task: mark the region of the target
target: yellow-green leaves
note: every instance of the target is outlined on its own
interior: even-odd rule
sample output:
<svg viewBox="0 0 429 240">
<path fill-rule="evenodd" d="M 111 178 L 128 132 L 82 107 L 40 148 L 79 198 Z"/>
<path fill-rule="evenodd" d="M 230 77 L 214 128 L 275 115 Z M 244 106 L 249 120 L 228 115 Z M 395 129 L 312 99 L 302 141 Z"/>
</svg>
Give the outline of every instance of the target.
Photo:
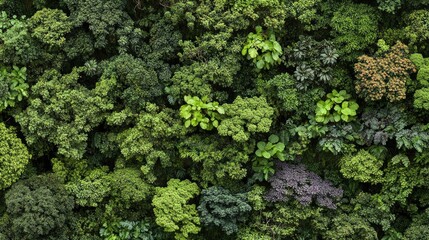
<svg viewBox="0 0 429 240">
<path fill-rule="evenodd" d="M 262 27 L 258 26 L 256 28 L 256 33 L 249 33 L 246 44 L 242 50 L 242 55 L 247 57 L 250 61 L 251 58 L 256 65 L 259 70 L 264 69 L 269 69 L 273 66 L 279 64 L 281 61 L 280 57 L 283 53 L 281 45 L 277 42 L 274 34 L 271 30 L 268 34 L 262 32 Z"/>
<path fill-rule="evenodd" d="M 355 119 L 356 111 L 360 106 L 353 100 L 349 100 L 352 96 L 342 89 L 339 93 L 337 90 L 333 90 L 332 93 L 327 94 L 327 100 L 324 101 L 322 100 L 317 103 L 315 120 L 318 122 L 322 122 L 326 124 L 330 122 L 338 122 L 342 121 L 349 122 Z"/>
<path fill-rule="evenodd" d="M 25 82 L 27 78 L 26 69 L 25 67 L 20 68 L 16 66 L 12 66 L 14 67 L 9 71 L 4 67 L 0 69 L 0 112 L 10 106 L 13 107 L 17 101 L 21 101 L 23 98 L 28 96 L 28 91 L 29 85 Z"/>
<path fill-rule="evenodd" d="M 72 24 L 69 20 L 67 16 L 62 10 L 54 9 L 49 9 L 45 8 L 38 11 L 30 18 L 29 22 L 32 29 L 32 36 L 36 38 L 42 42 L 47 44 L 50 46 L 54 46 L 61 47 L 65 42 L 65 35 L 72 29 Z"/>
<path fill-rule="evenodd" d="M 153 210 L 156 218 L 156 222 L 159 226 L 163 227 L 165 232 L 175 232 L 175 239 L 180 240 L 189 239 L 189 234 L 197 234 L 200 230 L 200 221 L 195 204 L 188 204 L 187 202 L 199 194 L 200 190 L 197 184 L 187 180 L 180 181 L 179 179 L 170 179 L 168 182 L 166 187 L 156 187 L 156 193 L 152 201 Z"/>
<path fill-rule="evenodd" d="M 18 138 L 13 130 L 6 127 L 4 123 L 0 123 L 0 190 L 7 188 L 19 179 L 20 175 L 23 173 L 26 166 L 31 156 L 28 151 L 26 147 L 19 138 Z"/>
<path fill-rule="evenodd" d="M 199 125 L 202 129 L 207 130 L 212 130 L 213 128 L 217 128 L 219 124 L 219 120 L 221 119 L 221 114 L 225 114 L 224 108 L 220 106 L 218 102 L 206 102 L 208 101 L 207 97 L 200 98 L 196 96 L 192 97 L 193 96 L 185 96 L 184 99 L 187 104 L 181 106 L 180 111 L 180 116 L 185 119 L 185 123 L 184 123 L 187 128 L 191 126 L 195 127 Z"/>
</svg>

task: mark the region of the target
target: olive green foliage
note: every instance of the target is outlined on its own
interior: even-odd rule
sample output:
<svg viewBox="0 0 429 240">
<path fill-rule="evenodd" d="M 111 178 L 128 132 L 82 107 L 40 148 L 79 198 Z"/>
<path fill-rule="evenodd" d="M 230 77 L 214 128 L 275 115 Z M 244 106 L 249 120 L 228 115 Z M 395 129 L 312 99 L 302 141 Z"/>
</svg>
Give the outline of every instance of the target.
<svg viewBox="0 0 429 240">
<path fill-rule="evenodd" d="M 419 9 L 421 10 L 417 10 L 411 11 L 405 19 L 407 23 L 407 24 L 404 29 L 405 34 L 408 39 L 410 39 L 411 45 L 413 45 L 417 47 L 417 44 L 421 46 L 419 50 L 421 49 L 425 49 L 427 45 L 425 43 L 426 40 L 429 39 L 429 35 L 428 32 L 429 26 L 427 22 L 429 18 L 429 11 L 425 9 Z"/>
<path fill-rule="evenodd" d="M 172 165 L 172 153 L 177 143 L 178 139 L 186 133 L 185 128 L 179 118 L 178 112 L 168 108 L 161 110 L 156 104 L 147 103 L 146 110 L 137 115 L 133 126 L 119 133 L 116 140 L 122 155 L 126 160 L 135 160 L 141 163 L 141 169 L 146 179 L 152 182 L 156 180 L 158 174 L 153 171 L 157 163 L 160 163 L 162 167 L 168 167 Z M 129 115 L 126 110 L 118 113 L 113 114 L 108 118 L 108 122 L 113 125 L 122 124 Z"/>
<path fill-rule="evenodd" d="M 220 228 L 229 235 L 238 231 L 238 223 L 246 221 L 246 214 L 252 210 L 251 206 L 246 201 L 246 194 L 242 193 L 237 194 L 233 194 L 229 191 L 220 187 L 209 187 L 211 188 L 201 190 L 201 201 L 197 209 L 200 214 L 201 223 L 207 226 L 215 226 Z"/>
<path fill-rule="evenodd" d="M 200 230 L 200 220 L 195 204 L 189 204 L 188 201 L 199 194 L 200 190 L 198 186 L 188 180 L 170 179 L 168 182 L 166 187 L 159 187 L 155 189 L 156 193 L 152 201 L 153 209 L 156 218 L 156 222 L 159 226 L 163 227 L 166 232 L 175 232 L 175 239 L 188 239 L 191 234 L 197 234 Z"/>
<path fill-rule="evenodd" d="M 9 106 L 14 107 L 16 102 L 22 101 L 24 97 L 28 97 L 28 91 L 29 85 L 26 83 L 27 77 L 26 71 L 28 70 L 24 67 L 21 68 L 14 66 L 10 71 L 6 68 L 1 68 L 0 71 L 0 112 L 5 109 L 9 107 Z"/>
<path fill-rule="evenodd" d="M 27 22 L 25 17 L 9 16 L 6 12 L 2 11 L 0 17 L 1 21 L 0 30 L 0 37 L 2 44 L 0 50 L 1 62 L 4 64 L 10 64 L 14 63 L 17 65 L 24 65 L 29 62 L 38 58 L 37 49 L 31 42 L 31 36 Z"/>
<path fill-rule="evenodd" d="M 245 143 L 235 143 L 232 139 L 224 138 L 220 141 L 219 136 L 194 135 L 185 139 L 178 144 L 179 153 L 182 159 L 190 159 L 193 161 L 192 166 L 192 170 L 190 171 L 191 177 L 194 181 L 198 181 L 201 185 L 206 187 L 210 184 L 220 185 L 222 186 L 227 184 L 228 182 L 240 180 L 246 177 L 248 171 L 246 167 L 250 155 L 253 151 L 253 146 Z"/>
<path fill-rule="evenodd" d="M 65 34 L 71 31 L 72 23 L 68 19 L 67 15 L 63 11 L 56 9 L 49 9 L 45 8 L 36 12 L 29 20 L 29 26 L 32 31 L 32 35 L 33 37 L 50 46 L 56 46 L 60 47 L 64 44 L 65 40 Z"/>
<path fill-rule="evenodd" d="M 276 41 L 276 38 L 273 32 L 271 32 L 264 34 L 261 26 L 256 26 L 256 33 L 250 33 L 247 37 L 247 41 L 242 50 L 242 55 L 247 56 L 248 60 L 252 59 L 258 69 L 269 69 L 274 65 L 278 65 L 281 61 L 280 57 L 283 53 L 281 45 Z"/>
<path fill-rule="evenodd" d="M 84 155 L 88 137 L 88 132 L 102 122 L 106 115 L 108 110 L 112 109 L 113 105 L 107 97 L 108 91 L 116 82 L 115 78 L 109 79 L 101 79 L 94 89 L 89 89 L 80 84 L 78 80 L 82 77 L 82 68 L 75 68 L 70 74 L 61 75 L 57 70 L 48 70 L 40 77 L 37 83 L 31 89 L 31 98 L 29 102 L 29 107 L 24 111 L 16 115 L 16 119 L 24 130 L 24 134 L 29 145 L 37 150 L 39 154 L 43 150 L 41 142 L 50 143 L 58 149 L 58 153 L 66 158 L 79 159 Z"/>
<path fill-rule="evenodd" d="M 256 157 L 253 161 L 253 165 L 252 168 L 255 172 L 258 178 L 261 180 L 263 179 L 266 180 L 275 172 L 273 159 L 276 158 L 282 161 L 286 160 L 286 157 L 284 153 L 285 144 L 279 141 L 280 140 L 278 136 L 273 134 L 269 137 L 268 142 L 261 141 L 257 143 L 257 149 L 255 153 Z"/>
<path fill-rule="evenodd" d="M 180 111 L 180 116 L 185 119 L 185 127 L 190 127 L 191 125 L 194 127 L 199 125 L 202 129 L 207 130 L 211 130 L 219 125 L 219 121 L 221 117 L 221 114 L 225 113 L 223 107 L 219 106 L 219 102 L 211 102 L 207 103 L 207 97 L 204 97 L 201 99 L 198 97 L 185 96 L 184 99 L 187 104 L 181 106 Z"/>
<path fill-rule="evenodd" d="M 257 87 L 259 92 L 266 98 L 270 106 L 276 106 L 279 111 L 292 111 L 297 110 L 298 106 L 299 106 L 298 91 L 295 86 L 296 84 L 293 78 L 287 73 L 276 75 L 276 76 L 268 80 L 259 79 L 257 83 Z"/>
<path fill-rule="evenodd" d="M 63 186 L 54 175 L 42 175 L 40 176 L 35 176 L 27 180 L 23 180 L 14 185 L 7 193 L 5 197 L 6 201 L 6 212 L 9 219 L 9 230 L 7 231 L 11 239 L 32 239 L 39 240 L 46 239 L 67 239 L 67 236 L 71 233 L 69 225 L 72 217 L 72 211 L 74 203 L 72 197 L 68 195 Z"/>
<path fill-rule="evenodd" d="M 341 214 L 332 219 L 332 225 L 330 229 L 326 233 L 325 239 L 337 239 L 344 240 L 351 239 L 363 239 L 374 240 L 378 239 L 376 230 L 371 226 L 371 224 L 361 217 L 353 214 L 345 215 L 347 214 Z"/>
<path fill-rule="evenodd" d="M 213 0 L 209 1 L 181 0 L 144 1 L 140 0 L 0 0 L 0 239 L 56 240 L 181 239 L 263 240 L 274 239 L 428 239 L 429 176 L 429 0 L 378 0 L 374 1 L 340 0 Z"/>
<path fill-rule="evenodd" d="M 338 91 L 334 90 L 325 96 L 328 98 L 324 101 L 322 100 L 317 103 L 316 114 L 315 120 L 322 123 L 326 124 L 330 122 L 340 122 L 341 120 L 347 122 L 354 120 L 357 114 L 356 111 L 359 107 L 359 106 L 354 100 L 350 100 L 351 96 L 344 90 Z"/>
<path fill-rule="evenodd" d="M 217 128 L 219 135 L 224 136 L 231 136 L 236 142 L 243 142 L 249 140 L 251 134 L 260 132 L 264 133 L 269 132 L 272 122 L 271 118 L 274 112 L 273 108 L 269 106 L 265 98 L 264 97 L 242 98 L 240 96 L 235 99 L 233 103 L 221 105 L 225 108 L 225 118 Z"/>
<path fill-rule="evenodd" d="M 357 181 L 364 182 L 376 183 L 380 181 L 380 179 L 383 174 L 381 168 L 383 165 L 383 161 L 378 159 L 365 150 L 361 150 L 353 156 L 347 156 L 342 158 L 340 164 L 341 167 L 340 170 L 344 177 L 353 179 Z"/>
<path fill-rule="evenodd" d="M 377 0 L 378 5 L 379 4 L 378 8 L 383 11 L 390 13 L 394 13 L 399 9 L 400 9 L 403 2 L 402 0 Z"/>
<path fill-rule="evenodd" d="M 6 127 L 4 123 L 0 123 L 0 190 L 7 188 L 17 181 L 23 172 L 31 157 L 27 149 L 27 148 L 17 136 L 14 130 Z"/>
<path fill-rule="evenodd" d="M 343 4 L 335 11 L 330 24 L 333 30 L 332 34 L 335 38 L 333 40 L 337 47 L 341 56 L 347 60 L 354 60 L 359 54 L 363 50 L 376 40 L 378 27 L 377 25 L 378 17 L 375 10 L 370 6 L 363 4 L 354 4 L 351 3 L 347 4 Z"/>
</svg>

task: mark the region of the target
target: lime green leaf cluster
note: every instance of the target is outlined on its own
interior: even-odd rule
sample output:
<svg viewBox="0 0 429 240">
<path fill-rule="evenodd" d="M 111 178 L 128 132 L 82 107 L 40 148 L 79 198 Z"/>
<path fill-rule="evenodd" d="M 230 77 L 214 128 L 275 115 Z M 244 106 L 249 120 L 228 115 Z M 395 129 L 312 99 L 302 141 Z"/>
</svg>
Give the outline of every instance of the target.
<svg viewBox="0 0 429 240">
<path fill-rule="evenodd" d="M 180 240 L 184 240 L 189 239 L 190 234 L 197 234 L 200 230 L 200 221 L 195 204 L 188 204 L 188 201 L 199 194 L 200 190 L 196 183 L 193 183 L 188 180 L 170 179 L 168 182 L 166 187 L 158 187 L 155 189 L 156 193 L 152 201 L 153 210 L 156 218 L 156 222 L 159 226 L 163 227 L 166 232 L 175 232 L 175 239 Z"/>
<path fill-rule="evenodd" d="M 203 97 L 201 100 L 198 96 L 191 97 L 193 96 L 185 96 L 184 99 L 187 104 L 181 106 L 180 111 L 180 116 L 185 119 L 185 127 L 193 126 L 194 127 L 199 125 L 202 129 L 207 130 L 212 130 L 213 128 L 217 128 L 219 124 L 219 120 L 221 119 L 221 114 L 224 114 L 225 112 L 224 108 L 220 106 L 218 102 L 207 102 L 209 97 Z"/>
<path fill-rule="evenodd" d="M 26 67 L 19 68 L 19 67 L 14 66 L 10 71 L 4 67 L 0 69 L 0 112 L 10 106 L 13 107 L 17 101 L 22 101 L 24 97 L 28 97 L 28 90 L 29 86 L 26 82 L 27 78 Z"/>
<path fill-rule="evenodd" d="M 356 115 L 356 111 L 360 106 L 353 100 L 349 100 L 352 96 L 342 89 L 339 93 L 337 90 L 333 90 L 332 93 L 327 94 L 327 100 L 324 101 L 322 100 L 317 103 L 316 114 L 315 120 L 322 123 L 326 124 L 330 122 L 338 122 L 342 121 L 349 122 L 355 119 Z"/>
<path fill-rule="evenodd" d="M 29 19 L 29 25 L 32 30 L 32 36 L 40 41 L 49 45 L 53 47 L 61 47 L 65 42 L 65 35 L 71 31 L 72 26 L 72 22 L 68 18 L 66 14 L 62 10 L 54 9 L 49 9 L 45 8 L 38 11 Z"/>
<path fill-rule="evenodd" d="M 280 140 L 278 136 L 273 134 L 274 135 L 270 135 L 268 143 L 261 141 L 257 143 L 257 149 L 255 153 L 257 157 L 253 160 L 253 169 L 258 176 L 260 180 L 265 179 L 263 180 L 267 180 L 275 172 L 273 158 L 276 158 L 282 161 L 286 160 L 286 156 L 284 152 L 285 144 L 279 141 Z"/>
<path fill-rule="evenodd" d="M 260 132 L 261 133 L 269 132 L 272 122 L 272 117 L 274 113 L 274 109 L 270 106 L 268 104 L 265 97 L 241 98 L 243 97 L 238 96 L 233 103 L 221 105 L 225 108 L 225 118 L 217 128 L 219 135 L 224 136 L 231 136 L 236 142 L 244 142 L 249 140 L 251 134 Z"/>
<path fill-rule="evenodd" d="M 356 181 L 365 182 L 376 183 L 380 182 L 383 172 L 380 170 L 383 165 L 383 161 L 377 158 L 365 150 L 361 150 L 353 156 L 345 156 L 341 159 L 340 164 L 340 170 L 344 177 L 356 180 Z"/>
<path fill-rule="evenodd" d="M 0 190 L 7 188 L 19 179 L 29 161 L 31 157 L 26 147 L 18 137 L 17 137 L 15 132 L 11 129 L 6 127 L 4 123 L 0 123 Z"/>
<path fill-rule="evenodd" d="M 264 33 L 261 26 L 256 26 L 256 33 L 249 33 L 247 37 L 247 41 L 242 50 L 242 55 L 245 56 L 247 55 L 247 59 L 251 60 L 252 59 L 256 66 L 259 70 L 264 69 L 269 69 L 273 66 L 281 63 L 280 57 L 283 53 L 281 45 L 277 42 L 274 34 L 271 30 L 268 34 Z"/>
</svg>

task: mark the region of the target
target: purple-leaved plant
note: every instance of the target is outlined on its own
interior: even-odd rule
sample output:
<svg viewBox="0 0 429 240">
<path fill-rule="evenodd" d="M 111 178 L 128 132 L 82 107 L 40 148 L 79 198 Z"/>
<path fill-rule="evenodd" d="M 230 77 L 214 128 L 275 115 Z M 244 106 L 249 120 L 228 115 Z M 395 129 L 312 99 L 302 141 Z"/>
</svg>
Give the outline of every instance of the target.
<svg viewBox="0 0 429 240">
<path fill-rule="evenodd" d="M 272 188 L 270 189 L 265 197 L 267 201 L 273 202 L 286 201 L 291 197 L 292 197 L 299 201 L 302 205 L 307 206 L 314 200 L 320 206 L 335 209 L 336 207 L 334 201 L 340 199 L 343 193 L 343 189 L 335 188 L 330 181 L 324 180 L 316 174 L 306 169 L 304 165 L 295 165 L 282 162 L 278 162 L 276 172 L 269 180 Z"/>
</svg>

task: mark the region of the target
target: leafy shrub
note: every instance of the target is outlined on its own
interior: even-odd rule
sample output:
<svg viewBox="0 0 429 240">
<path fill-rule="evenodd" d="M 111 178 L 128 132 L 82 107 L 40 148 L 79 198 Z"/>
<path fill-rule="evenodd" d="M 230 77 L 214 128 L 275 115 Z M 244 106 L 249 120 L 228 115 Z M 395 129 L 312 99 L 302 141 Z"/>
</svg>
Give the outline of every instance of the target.
<svg viewBox="0 0 429 240">
<path fill-rule="evenodd" d="M 225 110 L 225 119 L 221 121 L 221 122 L 217 129 L 220 136 L 232 136 L 233 139 L 238 142 L 243 142 L 249 140 L 250 134 L 260 132 L 269 132 L 272 122 L 272 116 L 274 113 L 274 109 L 269 105 L 264 97 L 243 98 L 239 96 L 230 104 L 224 104 L 223 106 Z"/>
<path fill-rule="evenodd" d="M 279 64 L 281 61 L 280 57 L 283 53 L 281 46 L 276 40 L 275 34 L 271 31 L 267 34 L 263 33 L 262 27 L 257 25 L 256 29 L 256 33 L 249 33 L 247 37 L 247 41 L 242 50 L 242 54 L 243 56 L 247 55 L 248 60 L 252 59 L 258 69 L 269 69 L 273 66 Z"/>
<path fill-rule="evenodd" d="M 413 63 L 408 58 L 408 47 L 400 42 L 397 42 L 389 51 L 380 56 L 372 57 L 365 55 L 358 58 L 359 62 L 355 64 L 354 68 L 356 73 L 357 80 L 355 86 L 357 93 L 367 101 L 374 101 L 381 100 L 384 96 L 391 102 L 402 100 L 406 98 L 406 82 L 410 79 L 409 74 L 416 71 Z"/>
<path fill-rule="evenodd" d="M 300 40 L 289 48 L 287 53 L 290 58 L 288 65 L 295 67 L 294 76 L 297 81 L 297 88 L 307 90 L 308 87 L 313 87 L 316 85 L 322 85 L 330 82 L 333 77 L 333 67 L 337 61 L 338 55 L 333 43 L 329 41 L 325 40 L 319 42 L 308 36 L 299 36 Z"/>
<path fill-rule="evenodd" d="M 73 198 L 67 194 L 63 186 L 55 175 L 42 175 L 40 176 L 35 176 L 27 180 L 23 180 L 17 183 L 7 192 L 5 197 L 8 217 L 10 218 L 10 230 L 9 232 L 11 239 L 35 240 L 50 239 L 48 240 L 61 239 L 67 239 L 67 236 L 71 233 L 69 225 L 73 215 L 72 210 L 74 205 Z"/>
<path fill-rule="evenodd" d="M 32 36 L 36 38 L 42 42 L 47 44 L 51 46 L 55 46 L 60 47 L 65 43 L 65 35 L 72 29 L 72 24 L 69 20 L 67 16 L 63 11 L 56 9 L 49 9 L 45 8 L 38 11 L 29 19 L 29 25 L 33 32 Z"/>
<path fill-rule="evenodd" d="M 238 224 L 246 220 L 246 213 L 249 213 L 252 209 L 250 205 L 246 201 L 246 194 L 242 193 L 237 194 L 233 194 L 229 191 L 220 187 L 210 187 L 210 188 L 202 190 L 200 204 L 197 208 L 200 214 L 200 218 L 202 223 L 207 226 L 213 226 L 220 227 L 228 236 L 238 231 Z"/>
<path fill-rule="evenodd" d="M 31 157 L 26 147 L 22 142 L 16 135 L 15 131 L 5 126 L 4 123 L 0 122 L 0 190 L 7 188 L 17 181 L 23 172 Z"/>
<path fill-rule="evenodd" d="M 349 100 L 352 96 L 342 89 L 339 93 L 337 90 L 333 90 L 332 93 L 327 94 L 327 100 L 323 101 L 322 100 L 317 103 L 316 114 L 315 120 L 318 122 L 322 122 L 326 124 L 330 122 L 339 122 L 342 120 L 346 122 L 349 122 L 355 119 L 356 115 L 356 111 L 360 106 L 353 100 Z M 336 112 L 332 112 L 333 109 Z"/>
<path fill-rule="evenodd" d="M 29 85 L 25 82 L 27 79 L 26 68 L 24 67 L 20 68 L 15 66 L 14 65 L 10 73 L 7 68 L 1 68 L 0 71 L 0 112 L 11 106 L 11 107 L 15 106 L 15 102 L 22 101 L 24 97 L 28 97 L 28 92 Z"/>
<path fill-rule="evenodd" d="M 255 153 L 256 157 L 253 162 L 253 169 L 258 177 L 259 180 L 268 180 L 269 176 L 275 173 L 273 159 L 276 158 L 282 161 L 286 159 L 284 152 L 285 147 L 284 143 L 278 141 L 280 140 L 278 136 L 273 134 L 274 135 L 270 135 L 268 143 L 261 141 L 257 143 L 257 149 Z"/>
<path fill-rule="evenodd" d="M 378 26 L 377 22 L 378 18 L 375 9 L 368 5 L 363 4 L 346 3 L 348 4 L 342 4 L 334 13 L 330 23 L 333 30 L 331 34 L 334 36 L 333 41 L 337 47 L 341 57 L 349 61 L 354 60 L 360 52 L 371 44 L 375 42 L 377 36 Z"/>
<path fill-rule="evenodd" d="M 207 130 L 212 130 L 213 128 L 217 128 L 219 124 L 219 120 L 221 119 L 221 114 L 224 114 L 225 112 L 224 108 L 220 106 L 218 102 L 213 102 L 207 103 L 208 99 L 207 97 L 200 98 L 195 96 L 193 97 L 189 96 L 185 96 L 184 99 L 187 104 L 181 106 L 180 111 L 180 116 L 185 119 L 185 127 L 194 126 L 194 127 L 199 125 L 202 129 Z"/>
<path fill-rule="evenodd" d="M 155 195 L 152 201 L 153 210 L 156 218 L 156 222 L 159 226 L 163 227 L 166 232 L 175 232 L 175 239 L 182 240 L 188 239 L 189 234 L 197 234 L 200 230 L 200 218 L 198 217 L 198 213 L 194 204 L 187 204 L 188 201 L 200 193 L 200 189 L 198 188 L 197 184 L 193 183 L 188 180 L 170 179 L 168 182 L 166 187 L 157 187 Z"/>
<path fill-rule="evenodd" d="M 353 179 L 362 182 L 368 182 L 375 183 L 379 182 L 383 173 L 380 168 L 383 166 L 383 160 L 378 159 L 365 150 L 361 150 L 355 154 L 357 155 L 346 156 L 341 159 L 340 164 L 341 167 L 340 170 L 344 177 Z"/>
<path fill-rule="evenodd" d="M 340 189 L 333 187 L 331 182 L 322 179 L 316 174 L 307 170 L 303 165 L 296 165 L 280 162 L 279 161 L 276 172 L 269 180 L 271 187 L 266 196 L 266 200 L 272 202 L 287 201 L 291 197 L 292 197 L 299 201 L 302 205 L 307 206 L 315 200 L 318 205 L 329 208 L 335 209 L 336 207 L 334 201 L 342 197 L 343 191 Z"/>
<path fill-rule="evenodd" d="M 121 221 L 109 223 L 104 223 L 102 228 L 100 229 L 99 233 L 102 238 L 103 236 L 105 240 L 153 240 L 155 239 L 151 231 L 149 222 L 143 221 L 132 221 L 124 220 L 126 221 Z"/>
</svg>

